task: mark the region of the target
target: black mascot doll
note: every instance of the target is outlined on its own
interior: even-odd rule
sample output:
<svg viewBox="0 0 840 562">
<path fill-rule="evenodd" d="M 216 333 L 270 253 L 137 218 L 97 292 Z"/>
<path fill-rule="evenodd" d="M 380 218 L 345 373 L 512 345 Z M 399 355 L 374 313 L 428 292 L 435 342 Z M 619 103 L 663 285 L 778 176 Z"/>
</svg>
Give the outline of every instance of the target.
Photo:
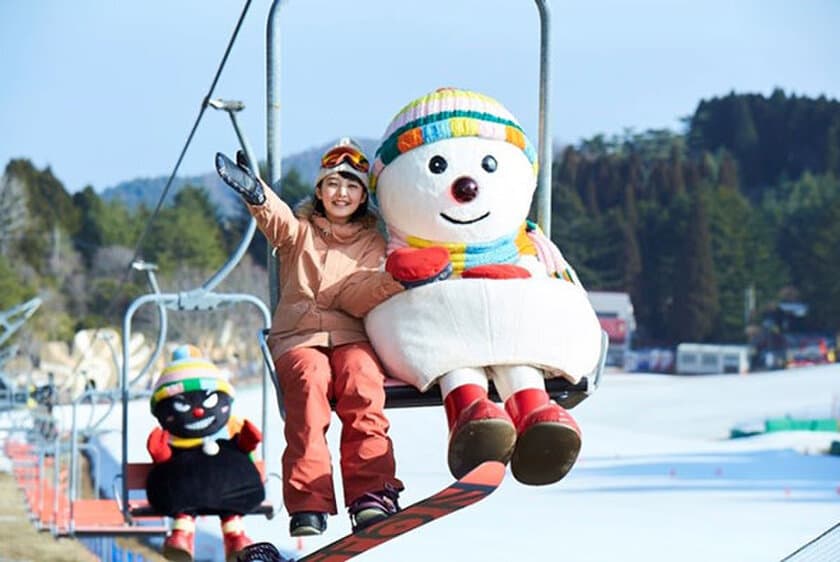
<svg viewBox="0 0 840 562">
<path fill-rule="evenodd" d="M 164 542 L 163 553 L 168 560 L 192 562 L 194 553 L 195 516 L 200 515 L 220 516 L 227 561 L 236 560 L 237 553 L 252 542 L 245 533 L 242 515 L 251 511 L 265 499 L 265 491 L 260 474 L 250 455 L 262 439 L 261 432 L 249 421 L 230 416 L 235 391 L 216 366 L 202 357 L 200 352 L 195 346 L 181 346 L 173 352 L 172 361 L 163 371 L 157 381 L 151 399 L 151 411 L 160 423 L 148 436 L 147 447 L 154 464 L 147 478 L 146 489 L 149 503 L 158 511 L 174 519 L 173 530 Z"/>
</svg>

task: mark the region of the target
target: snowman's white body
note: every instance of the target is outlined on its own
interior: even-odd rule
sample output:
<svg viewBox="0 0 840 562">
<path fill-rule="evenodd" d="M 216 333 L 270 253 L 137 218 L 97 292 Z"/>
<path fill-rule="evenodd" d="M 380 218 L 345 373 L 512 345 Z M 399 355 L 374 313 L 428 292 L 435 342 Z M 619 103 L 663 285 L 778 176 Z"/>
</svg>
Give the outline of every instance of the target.
<svg viewBox="0 0 840 562">
<path fill-rule="evenodd" d="M 544 265 L 528 254 L 516 262 L 532 274 L 528 279 L 471 279 L 456 277 L 410 289 L 387 300 L 369 313 L 365 321 L 370 340 L 390 376 L 403 380 L 424 391 L 438 381 L 445 389 L 493 379 L 503 399 L 521 388 L 544 387 L 543 377 L 563 376 L 574 382 L 595 369 L 600 353 L 600 325 L 581 285 L 548 276 Z M 383 217 L 391 233 L 399 237 L 391 240 L 391 251 L 409 236 L 429 241 L 475 245 L 493 241 L 517 231 L 527 217 L 535 185 L 534 167 L 519 148 L 504 141 L 473 137 L 450 138 L 415 148 L 391 161 L 378 178 L 376 194 Z M 454 181 L 467 176 L 478 186 L 476 196 L 465 203 L 453 196 Z M 447 162 L 444 170 L 434 174 L 429 163 L 437 156 Z M 497 165 L 487 166 L 488 155 Z"/>
</svg>

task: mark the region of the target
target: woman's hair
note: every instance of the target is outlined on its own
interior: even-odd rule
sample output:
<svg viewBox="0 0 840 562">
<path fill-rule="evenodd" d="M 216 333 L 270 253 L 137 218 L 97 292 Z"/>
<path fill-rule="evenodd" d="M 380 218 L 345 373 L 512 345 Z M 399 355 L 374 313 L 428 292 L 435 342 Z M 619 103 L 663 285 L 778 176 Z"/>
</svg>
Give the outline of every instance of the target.
<svg viewBox="0 0 840 562">
<path fill-rule="evenodd" d="M 365 191 L 366 196 L 363 201 L 361 201 L 358 207 L 350 217 L 349 221 L 352 222 L 356 221 L 364 217 L 368 214 L 368 202 L 370 198 L 363 184 L 356 175 L 349 172 L 339 171 L 338 174 L 345 179 L 356 181 L 360 183 Z M 326 212 L 322 201 L 313 193 L 312 197 L 314 205 L 314 211 L 322 216 L 326 216 Z M 320 181 L 316 186 L 316 187 L 320 185 Z"/>
</svg>

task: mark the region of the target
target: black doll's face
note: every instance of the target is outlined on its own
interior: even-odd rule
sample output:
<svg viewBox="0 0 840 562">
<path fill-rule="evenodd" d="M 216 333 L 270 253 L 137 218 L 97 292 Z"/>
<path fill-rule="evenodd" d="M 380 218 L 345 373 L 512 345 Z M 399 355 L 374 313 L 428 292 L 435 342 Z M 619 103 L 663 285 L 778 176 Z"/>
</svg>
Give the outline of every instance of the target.
<svg viewBox="0 0 840 562">
<path fill-rule="evenodd" d="M 187 438 L 204 437 L 212 434 L 224 427 L 230 417 L 231 397 L 223 392 L 199 390 L 182 393 L 161 401 L 155 406 L 154 414 L 161 426 L 175 436 Z"/>
</svg>

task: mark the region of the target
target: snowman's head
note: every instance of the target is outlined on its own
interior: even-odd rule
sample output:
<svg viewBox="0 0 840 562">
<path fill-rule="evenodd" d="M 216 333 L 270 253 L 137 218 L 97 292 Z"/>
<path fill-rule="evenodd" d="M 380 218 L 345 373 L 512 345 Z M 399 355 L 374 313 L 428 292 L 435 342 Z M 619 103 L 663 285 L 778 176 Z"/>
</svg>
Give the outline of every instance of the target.
<svg viewBox="0 0 840 562">
<path fill-rule="evenodd" d="M 526 218 L 536 183 L 536 153 L 515 118 L 494 99 L 474 92 L 449 88 L 435 91 L 407 105 L 394 119 L 386 131 L 382 145 L 378 148 L 371 181 L 383 218 L 387 224 L 404 234 L 435 241 L 475 243 L 490 241 L 515 232 Z"/>
</svg>

